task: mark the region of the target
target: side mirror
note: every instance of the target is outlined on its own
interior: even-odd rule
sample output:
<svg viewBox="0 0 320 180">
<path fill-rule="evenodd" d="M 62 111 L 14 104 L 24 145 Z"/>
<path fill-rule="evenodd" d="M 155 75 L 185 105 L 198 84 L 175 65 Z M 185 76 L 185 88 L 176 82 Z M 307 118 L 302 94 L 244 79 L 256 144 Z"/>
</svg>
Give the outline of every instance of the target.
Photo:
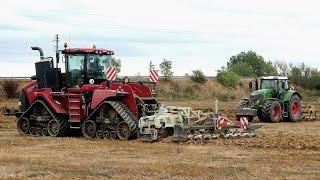
<svg viewBox="0 0 320 180">
<path fill-rule="evenodd" d="M 249 91 L 253 91 L 253 82 L 249 82 Z"/>
</svg>

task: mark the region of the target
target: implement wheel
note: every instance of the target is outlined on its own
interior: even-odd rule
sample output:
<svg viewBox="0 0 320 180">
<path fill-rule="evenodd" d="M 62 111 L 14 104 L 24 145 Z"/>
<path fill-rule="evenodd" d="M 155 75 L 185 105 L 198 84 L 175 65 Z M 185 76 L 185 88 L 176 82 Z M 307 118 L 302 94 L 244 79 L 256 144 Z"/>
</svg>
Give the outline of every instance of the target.
<svg viewBox="0 0 320 180">
<path fill-rule="evenodd" d="M 117 126 L 116 132 L 119 139 L 124 140 L 128 140 L 130 135 L 130 129 L 127 123 L 123 121 L 121 121 Z"/>
<path fill-rule="evenodd" d="M 97 127 L 95 122 L 91 120 L 88 120 L 84 121 L 84 122 L 82 126 L 82 133 L 84 137 L 89 138 L 90 138 L 90 139 L 95 137 L 96 135 Z"/>
<path fill-rule="evenodd" d="M 29 120 L 25 117 L 21 117 L 23 118 L 18 119 L 17 123 L 17 127 L 18 131 L 21 135 L 25 135 L 29 133 L 30 125 Z"/>
</svg>

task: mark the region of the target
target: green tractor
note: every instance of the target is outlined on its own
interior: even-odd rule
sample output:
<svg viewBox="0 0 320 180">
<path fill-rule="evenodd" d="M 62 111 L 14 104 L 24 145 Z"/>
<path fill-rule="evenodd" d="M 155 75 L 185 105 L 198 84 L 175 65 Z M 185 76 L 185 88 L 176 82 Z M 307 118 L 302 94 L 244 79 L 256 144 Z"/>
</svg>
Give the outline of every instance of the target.
<svg viewBox="0 0 320 180">
<path fill-rule="evenodd" d="M 266 77 L 256 78 L 249 83 L 250 97 L 241 100 L 236 110 L 236 115 L 238 118 L 243 117 L 247 117 L 249 121 L 253 121 L 253 117 L 258 116 L 259 120 L 263 122 L 271 122 L 275 123 L 283 120 L 295 122 L 300 121 L 302 117 L 302 109 L 301 100 L 302 98 L 299 92 L 295 91 L 293 87 L 289 88 L 288 83 L 288 77 L 271 76 Z"/>
</svg>

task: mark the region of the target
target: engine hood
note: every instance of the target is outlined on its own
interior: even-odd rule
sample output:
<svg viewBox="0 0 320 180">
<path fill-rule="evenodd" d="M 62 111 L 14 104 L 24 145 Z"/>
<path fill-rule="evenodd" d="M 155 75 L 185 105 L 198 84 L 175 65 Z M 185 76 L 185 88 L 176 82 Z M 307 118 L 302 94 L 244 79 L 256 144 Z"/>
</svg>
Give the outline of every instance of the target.
<svg viewBox="0 0 320 180">
<path fill-rule="evenodd" d="M 267 99 L 272 97 L 273 93 L 274 92 L 270 89 L 259 89 L 261 90 L 252 91 L 250 94 L 250 98 L 252 102 L 255 106 L 258 105 L 263 105 L 266 100 Z"/>
</svg>

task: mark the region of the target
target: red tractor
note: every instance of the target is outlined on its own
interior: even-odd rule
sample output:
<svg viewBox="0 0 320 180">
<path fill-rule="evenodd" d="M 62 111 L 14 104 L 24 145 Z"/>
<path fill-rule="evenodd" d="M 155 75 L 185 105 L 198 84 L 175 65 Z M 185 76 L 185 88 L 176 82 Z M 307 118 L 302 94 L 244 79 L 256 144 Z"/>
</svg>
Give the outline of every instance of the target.
<svg viewBox="0 0 320 180">
<path fill-rule="evenodd" d="M 127 78 L 122 81 L 108 81 L 106 78 L 107 74 L 106 69 L 112 67 L 111 58 L 114 52 L 110 50 L 97 48 L 68 48 L 65 44 L 65 49 L 61 50 L 57 52 L 55 68 L 52 57 L 44 57 L 42 49 L 38 47 L 32 47 L 32 50 L 38 50 L 40 53 L 40 60 L 35 63 L 36 75 L 32 77 L 33 81 L 25 85 L 21 90 L 19 99 L 20 111 L 13 114 L 18 117 L 17 126 L 19 133 L 24 135 L 28 134 L 37 135 L 64 136 L 74 132 L 82 132 L 83 136 L 89 138 L 109 138 L 127 140 L 136 136 L 138 127 L 138 119 L 145 115 L 153 115 L 155 111 L 159 108 L 159 104 L 154 97 L 153 91 L 141 82 L 129 82 Z M 62 73 L 60 68 L 58 68 L 59 58 L 62 54 L 62 60 L 65 64 L 65 73 Z"/>
</svg>

